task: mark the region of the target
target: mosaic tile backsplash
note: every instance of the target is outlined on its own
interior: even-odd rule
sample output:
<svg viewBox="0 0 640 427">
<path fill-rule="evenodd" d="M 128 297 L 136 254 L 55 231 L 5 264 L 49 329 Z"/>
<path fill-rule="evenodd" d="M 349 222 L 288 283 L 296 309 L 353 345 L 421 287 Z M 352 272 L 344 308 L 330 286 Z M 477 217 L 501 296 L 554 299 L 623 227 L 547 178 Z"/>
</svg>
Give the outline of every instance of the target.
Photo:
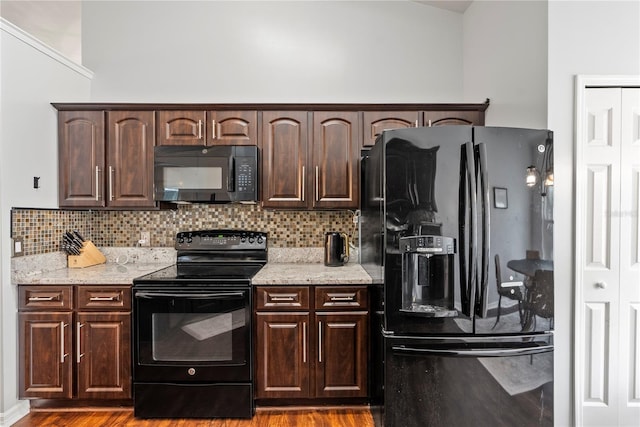
<svg viewBox="0 0 640 427">
<path fill-rule="evenodd" d="M 172 247 L 175 235 L 179 231 L 211 229 L 245 229 L 268 232 L 270 238 L 269 246 L 284 248 L 311 247 L 322 247 L 325 231 L 342 231 L 350 235 L 352 241 L 357 241 L 357 225 L 353 222 L 354 212 L 345 210 L 341 211 L 281 211 L 265 210 L 256 205 L 177 205 L 176 210 L 140 211 L 78 211 L 12 208 L 12 236 L 22 238 L 24 255 L 34 255 L 60 251 L 63 233 L 68 230 L 77 230 L 98 247 L 133 247 L 138 245 L 141 231 L 150 231 L 151 247 Z"/>
</svg>

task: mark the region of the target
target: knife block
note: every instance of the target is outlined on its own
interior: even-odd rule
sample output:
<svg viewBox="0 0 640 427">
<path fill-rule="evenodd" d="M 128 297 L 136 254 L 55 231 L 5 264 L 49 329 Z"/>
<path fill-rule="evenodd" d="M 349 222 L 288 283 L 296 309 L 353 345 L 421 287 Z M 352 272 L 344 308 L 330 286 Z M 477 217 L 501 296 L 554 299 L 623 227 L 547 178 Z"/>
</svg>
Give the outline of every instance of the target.
<svg viewBox="0 0 640 427">
<path fill-rule="evenodd" d="M 68 268 L 82 268 L 95 265 L 102 264 L 106 262 L 106 258 L 98 249 L 92 242 L 87 240 L 88 241 L 83 242 L 83 246 L 80 250 L 80 255 L 68 255 Z"/>
</svg>

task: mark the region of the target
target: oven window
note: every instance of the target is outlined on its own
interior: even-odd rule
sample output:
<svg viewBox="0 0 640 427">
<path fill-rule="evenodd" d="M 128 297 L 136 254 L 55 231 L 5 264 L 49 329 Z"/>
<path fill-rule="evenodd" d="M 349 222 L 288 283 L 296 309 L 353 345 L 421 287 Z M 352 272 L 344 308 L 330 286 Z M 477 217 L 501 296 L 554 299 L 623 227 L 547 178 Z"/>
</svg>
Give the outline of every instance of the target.
<svg viewBox="0 0 640 427">
<path fill-rule="evenodd" d="M 245 309 L 240 309 L 229 313 L 215 314 L 169 313 L 156 313 L 152 315 L 152 356 L 155 361 L 194 361 L 198 362 L 211 361 L 233 361 L 233 331 L 245 326 Z"/>
<path fill-rule="evenodd" d="M 139 363 L 146 365 L 187 364 L 202 364 L 241 365 L 246 364 L 249 358 L 250 338 L 250 311 L 249 290 L 240 291 L 199 294 L 159 292 L 136 292 L 137 346 Z"/>
</svg>

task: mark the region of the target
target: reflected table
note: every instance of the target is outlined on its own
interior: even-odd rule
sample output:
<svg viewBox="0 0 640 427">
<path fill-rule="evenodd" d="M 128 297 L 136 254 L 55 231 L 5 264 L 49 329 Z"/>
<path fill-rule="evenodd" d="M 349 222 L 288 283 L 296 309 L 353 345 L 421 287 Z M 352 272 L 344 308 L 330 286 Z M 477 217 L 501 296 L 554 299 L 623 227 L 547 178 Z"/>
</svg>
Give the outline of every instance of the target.
<svg viewBox="0 0 640 427">
<path fill-rule="evenodd" d="M 536 271 L 543 270 L 553 271 L 553 260 L 537 259 L 532 259 L 526 258 L 524 259 L 511 260 L 507 262 L 507 267 L 512 270 L 527 276 L 527 277 L 524 281 L 526 296 L 525 297 L 523 326 L 522 331 L 528 331 L 535 328 L 535 317 L 531 311 L 532 295 L 533 288 L 535 288 L 535 283 L 533 279 L 536 273 Z"/>
</svg>

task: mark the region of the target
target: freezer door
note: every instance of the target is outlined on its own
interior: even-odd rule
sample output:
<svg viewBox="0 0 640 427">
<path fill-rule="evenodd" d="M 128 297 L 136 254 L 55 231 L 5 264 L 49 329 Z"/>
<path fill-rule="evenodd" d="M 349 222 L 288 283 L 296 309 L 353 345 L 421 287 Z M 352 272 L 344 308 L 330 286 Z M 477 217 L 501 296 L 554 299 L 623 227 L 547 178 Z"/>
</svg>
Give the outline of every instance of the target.
<svg viewBox="0 0 640 427">
<path fill-rule="evenodd" d="M 385 386 L 384 427 L 419 427 L 479 426 L 553 426 L 553 345 L 547 342 L 524 341 L 504 342 L 497 345 L 486 343 L 438 343 L 398 338 L 385 338 Z"/>
<path fill-rule="evenodd" d="M 478 228 L 477 277 L 475 334 L 499 334 L 550 331 L 553 327 L 553 183 L 545 180 L 549 174 L 553 176 L 553 133 L 546 130 L 488 127 L 475 127 L 473 133 L 477 171 L 477 218 Z M 531 185 L 526 184 L 527 172 L 536 182 Z"/>
</svg>

